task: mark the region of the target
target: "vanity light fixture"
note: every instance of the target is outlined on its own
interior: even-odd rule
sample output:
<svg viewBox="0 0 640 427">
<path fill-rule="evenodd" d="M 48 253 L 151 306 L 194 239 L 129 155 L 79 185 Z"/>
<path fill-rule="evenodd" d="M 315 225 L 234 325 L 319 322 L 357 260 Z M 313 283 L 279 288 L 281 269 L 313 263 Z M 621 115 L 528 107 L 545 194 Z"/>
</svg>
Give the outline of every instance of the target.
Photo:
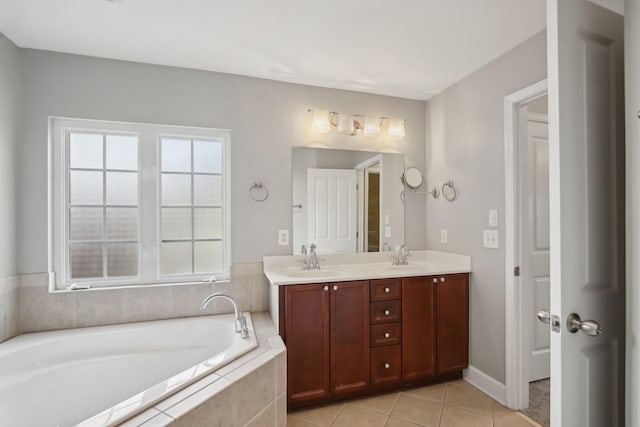
<svg viewBox="0 0 640 427">
<path fill-rule="evenodd" d="M 315 133 L 328 133 L 332 127 L 336 127 L 338 132 L 348 134 L 353 136 L 362 133 L 368 137 L 381 136 L 384 121 L 388 122 L 386 128 L 386 136 L 395 139 L 401 139 L 405 137 L 405 120 L 397 118 L 364 116 L 360 115 L 353 115 L 323 110 L 318 110 L 308 109 L 312 114 L 311 130 Z"/>
</svg>

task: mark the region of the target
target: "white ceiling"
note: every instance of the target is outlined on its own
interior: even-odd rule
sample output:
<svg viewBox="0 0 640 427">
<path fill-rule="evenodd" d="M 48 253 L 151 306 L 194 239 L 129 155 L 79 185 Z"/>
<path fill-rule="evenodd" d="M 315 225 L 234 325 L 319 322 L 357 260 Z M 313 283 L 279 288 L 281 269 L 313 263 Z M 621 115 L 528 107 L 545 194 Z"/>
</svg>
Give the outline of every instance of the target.
<svg viewBox="0 0 640 427">
<path fill-rule="evenodd" d="M 21 47 L 42 49 L 108 58 L 223 72 L 284 81 L 418 99 L 427 99 L 539 32 L 545 27 L 545 0 L 270 0 L 115 0 L 0 0 L 0 31 Z"/>
</svg>

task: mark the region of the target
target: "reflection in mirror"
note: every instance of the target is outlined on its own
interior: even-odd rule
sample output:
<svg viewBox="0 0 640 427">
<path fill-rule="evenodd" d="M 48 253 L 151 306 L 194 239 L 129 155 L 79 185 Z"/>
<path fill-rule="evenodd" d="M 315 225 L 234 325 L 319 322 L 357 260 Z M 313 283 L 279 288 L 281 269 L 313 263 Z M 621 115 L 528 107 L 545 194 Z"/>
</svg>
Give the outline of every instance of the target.
<svg viewBox="0 0 640 427">
<path fill-rule="evenodd" d="M 404 170 L 404 154 L 399 154 L 301 147 L 295 147 L 292 152 L 293 254 L 299 254 L 312 243 L 316 245 L 318 253 L 336 253 L 393 251 L 404 243 L 404 207 L 400 196 L 404 188 L 401 180 Z"/>
</svg>

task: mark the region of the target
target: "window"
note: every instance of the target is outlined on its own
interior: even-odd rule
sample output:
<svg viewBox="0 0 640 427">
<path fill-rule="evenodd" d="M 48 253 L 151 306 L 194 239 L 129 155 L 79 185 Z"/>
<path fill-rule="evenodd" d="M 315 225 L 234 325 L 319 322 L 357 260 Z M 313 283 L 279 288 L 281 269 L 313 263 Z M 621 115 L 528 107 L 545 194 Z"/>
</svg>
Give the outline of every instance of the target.
<svg viewBox="0 0 640 427">
<path fill-rule="evenodd" d="M 92 287 L 131 284 L 186 282 L 229 278 L 230 258 L 229 148 L 230 132 L 223 130 L 84 120 L 51 119 L 51 149 L 52 173 L 51 257 L 56 289 L 65 289 L 72 285 Z"/>
</svg>

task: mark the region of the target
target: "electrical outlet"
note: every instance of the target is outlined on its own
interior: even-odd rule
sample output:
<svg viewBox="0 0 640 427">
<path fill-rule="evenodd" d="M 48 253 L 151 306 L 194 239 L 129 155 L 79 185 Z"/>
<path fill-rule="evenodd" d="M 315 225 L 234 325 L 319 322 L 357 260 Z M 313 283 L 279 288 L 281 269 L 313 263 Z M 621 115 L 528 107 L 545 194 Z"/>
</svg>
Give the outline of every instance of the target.
<svg viewBox="0 0 640 427">
<path fill-rule="evenodd" d="M 282 230 L 278 230 L 278 242 L 279 246 L 288 246 L 289 244 L 289 230 L 287 229 L 280 229 Z"/>
<path fill-rule="evenodd" d="M 496 210 L 489 210 L 489 226 L 493 227 L 497 227 L 498 225 L 498 211 Z"/>
<path fill-rule="evenodd" d="M 444 244 L 448 243 L 448 230 L 446 229 L 441 229 L 441 243 Z"/>
<path fill-rule="evenodd" d="M 498 249 L 499 247 L 499 231 L 497 230 L 484 230 L 483 233 L 483 246 L 486 248 Z"/>
<path fill-rule="evenodd" d="M 391 227 L 389 226 L 385 226 L 384 229 L 385 238 L 391 238 Z"/>
</svg>

